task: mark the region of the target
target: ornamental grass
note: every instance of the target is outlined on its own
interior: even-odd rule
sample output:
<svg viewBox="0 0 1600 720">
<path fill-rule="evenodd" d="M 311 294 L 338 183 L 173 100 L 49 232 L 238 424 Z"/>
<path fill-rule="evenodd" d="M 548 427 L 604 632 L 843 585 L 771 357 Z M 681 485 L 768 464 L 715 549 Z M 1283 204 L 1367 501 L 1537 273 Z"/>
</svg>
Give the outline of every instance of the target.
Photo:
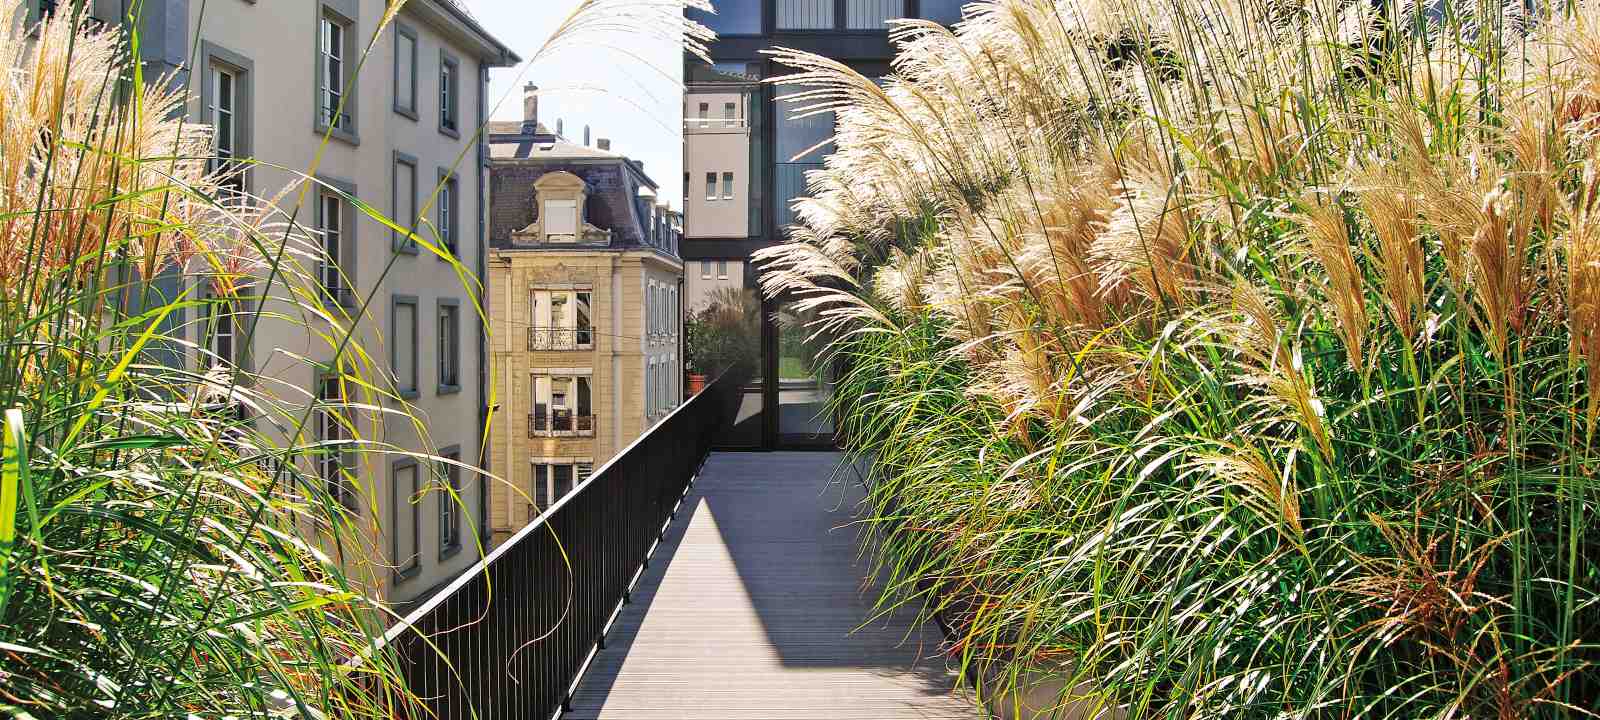
<svg viewBox="0 0 1600 720">
<path fill-rule="evenodd" d="M 913 607 L 950 627 L 949 651 L 990 701 L 1043 674 L 1063 679 L 1057 705 L 1128 718 L 1559 718 L 1595 716 L 1600 705 L 1600 447 L 1600 3 L 995 0 L 971 4 L 954 32 L 927 21 L 899 21 L 891 75 L 868 79 L 829 59 L 780 49 L 789 113 L 835 113 L 837 150 L 813 173 L 789 243 L 765 252 L 767 291 L 793 296 L 844 367 L 835 403 L 851 452 L 874 458 L 867 503 L 885 586 L 880 608 Z"/>
</svg>

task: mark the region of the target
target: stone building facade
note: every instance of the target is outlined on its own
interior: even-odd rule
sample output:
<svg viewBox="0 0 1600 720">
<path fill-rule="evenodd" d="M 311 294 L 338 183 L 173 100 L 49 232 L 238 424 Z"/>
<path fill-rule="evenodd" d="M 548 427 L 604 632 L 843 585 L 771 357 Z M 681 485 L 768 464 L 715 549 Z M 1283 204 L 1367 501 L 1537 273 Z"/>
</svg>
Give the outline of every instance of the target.
<svg viewBox="0 0 1600 720">
<path fill-rule="evenodd" d="M 496 396 L 489 453 L 490 466 L 501 480 L 491 491 L 489 526 L 497 544 L 551 506 L 680 403 L 682 370 L 681 294 L 684 268 L 677 254 L 680 218 L 654 199 L 656 187 L 639 164 L 611 151 L 603 139 L 595 148 L 571 142 L 538 123 L 536 89 L 527 88 L 524 122 L 490 123 L 490 186 L 492 198 L 487 307 L 491 321 L 490 378 Z"/>
</svg>

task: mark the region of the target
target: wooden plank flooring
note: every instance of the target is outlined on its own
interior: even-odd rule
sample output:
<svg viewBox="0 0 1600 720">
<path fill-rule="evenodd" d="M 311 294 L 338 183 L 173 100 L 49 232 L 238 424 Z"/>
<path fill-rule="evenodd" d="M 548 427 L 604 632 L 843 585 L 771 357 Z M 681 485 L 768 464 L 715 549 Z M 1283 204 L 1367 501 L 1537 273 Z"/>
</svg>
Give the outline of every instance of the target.
<svg viewBox="0 0 1600 720">
<path fill-rule="evenodd" d="M 849 525 L 861 492 L 856 478 L 829 483 L 839 457 L 837 453 L 715 453 L 709 460 L 633 596 L 581 684 L 567 718 L 575 720 L 653 720 L 671 718 L 703 720 L 897 720 L 901 718 L 977 718 L 978 714 L 966 700 L 952 695 L 953 676 L 935 650 L 940 637 L 933 627 L 912 627 L 913 616 L 905 612 L 869 622 L 873 595 L 866 585 L 854 527 Z"/>
</svg>

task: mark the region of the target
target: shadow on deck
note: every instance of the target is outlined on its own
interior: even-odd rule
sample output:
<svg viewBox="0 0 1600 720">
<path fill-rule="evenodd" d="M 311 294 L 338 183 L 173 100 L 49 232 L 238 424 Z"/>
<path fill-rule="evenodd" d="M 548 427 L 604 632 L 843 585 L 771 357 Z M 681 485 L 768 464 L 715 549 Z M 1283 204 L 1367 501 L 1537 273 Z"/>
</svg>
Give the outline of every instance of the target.
<svg viewBox="0 0 1600 720">
<path fill-rule="evenodd" d="M 711 455 L 607 641 L 579 686 L 567 718 L 582 720 L 605 718 L 823 719 L 976 718 L 979 713 L 965 700 L 951 693 L 955 678 L 937 651 L 937 629 L 914 626 L 915 616 L 907 611 L 871 620 L 874 593 L 867 583 L 852 516 L 862 493 L 854 475 L 830 483 L 840 456 L 833 453 L 724 453 Z"/>
</svg>

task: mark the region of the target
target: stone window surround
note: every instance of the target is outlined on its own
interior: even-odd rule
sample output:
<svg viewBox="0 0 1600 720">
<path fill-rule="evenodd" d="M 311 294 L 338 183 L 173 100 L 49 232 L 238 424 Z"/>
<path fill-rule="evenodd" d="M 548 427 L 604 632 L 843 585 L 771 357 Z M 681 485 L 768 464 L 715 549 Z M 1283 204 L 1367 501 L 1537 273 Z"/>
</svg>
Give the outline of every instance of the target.
<svg viewBox="0 0 1600 720">
<path fill-rule="evenodd" d="M 234 158 L 252 158 L 254 149 L 253 134 L 253 99 L 254 66 L 252 60 L 243 54 L 227 49 L 208 40 L 202 40 L 200 46 L 200 65 L 204 70 L 204 77 L 200 83 L 200 102 L 201 122 L 208 127 L 212 125 L 211 108 L 214 101 L 210 72 L 215 65 L 233 73 L 235 79 L 234 90 L 235 103 L 234 118 L 235 139 Z M 247 196 L 252 190 L 252 172 L 246 164 L 241 171 L 243 188 Z"/>
<path fill-rule="evenodd" d="M 396 149 L 392 154 L 391 173 L 391 208 L 394 224 L 416 233 L 420 225 L 418 209 L 418 199 L 420 183 L 419 170 L 420 164 L 416 157 Z M 400 165 L 410 166 L 411 172 L 411 202 L 408 209 L 409 217 L 402 217 L 401 206 L 402 190 L 400 186 Z M 420 249 L 415 241 L 402 237 L 399 231 L 391 230 L 391 249 L 395 252 L 414 256 L 420 253 Z"/>
<path fill-rule="evenodd" d="M 436 391 L 436 395 L 446 395 L 460 392 L 462 388 L 460 383 L 462 376 L 461 356 L 462 336 L 461 332 L 462 322 L 460 307 L 461 303 L 460 298 L 448 297 L 438 297 L 436 301 L 436 318 L 442 317 L 444 307 L 451 307 L 456 310 L 453 316 L 455 325 L 454 331 L 455 345 L 450 350 L 454 356 L 457 383 L 452 385 L 443 384 L 441 375 Z M 436 363 L 441 370 L 444 366 L 444 357 L 436 358 Z"/>
<path fill-rule="evenodd" d="M 359 0 L 318 0 L 314 5 L 315 17 L 314 46 L 313 79 L 311 85 L 313 96 L 313 131 L 319 135 L 326 135 L 352 145 L 360 145 L 358 116 L 360 91 L 356 86 L 360 78 L 354 71 L 355 59 L 359 52 Z M 345 26 L 342 68 L 344 73 L 343 92 L 343 109 L 350 118 L 346 128 L 330 128 L 322 112 L 321 84 L 323 70 L 320 44 L 321 20 L 330 18 Z"/>
<path fill-rule="evenodd" d="M 421 567 L 421 513 L 422 469 L 416 459 L 409 457 L 401 457 L 391 461 L 389 474 L 391 494 L 391 524 L 398 528 L 398 519 L 402 510 L 402 502 L 409 507 L 412 518 L 412 548 L 414 552 L 411 562 L 404 566 L 399 566 L 400 540 L 397 533 L 391 533 L 391 562 L 395 563 L 394 580 L 396 584 L 409 580 L 419 574 Z M 399 479 L 401 472 L 408 469 L 412 471 L 412 487 L 409 494 L 402 495 Z"/>
<path fill-rule="evenodd" d="M 438 232 L 442 235 L 448 231 L 449 242 L 447 248 L 452 255 L 458 255 L 461 244 L 460 225 L 460 186 L 457 175 L 448 168 L 441 166 L 437 168 L 437 183 L 435 197 L 446 187 L 450 190 L 448 200 L 449 228 L 437 227 Z M 441 255 L 437 259 L 442 262 L 449 262 L 446 258 Z"/>
<path fill-rule="evenodd" d="M 404 22 L 395 21 L 395 49 L 396 57 L 394 65 L 393 108 L 395 113 L 415 121 L 419 120 L 418 107 L 419 103 L 418 90 L 418 82 L 420 54 L 420 39 L 415 29 Z M 412 59 L 410 79 L 401 78 L 399 58 L 402 37 L 410 39 Z M 409 108 L 400 104 L 398 91 L 403 81 L 410 82 L 411 104 Z"/>
<path fill-rule="evenodd" d="M 446 91 L 451 101 L 447 116 L 446 108 L 441 107 L 438 119 L 438 129 L 440 133 L 455 139 L 460 139 L 461 95 L 461 63 L 459 58 L 441 47 L 440 52 L 440 70 L 438 75 L 442 84 L 445 66 L 450 68 L 450 87 L 440 87 L 441 106 Z M 455 127 L 447 125 L 447 118 Z"/>
<path fill-rule="evenodd" d="M 355 288 L 358 276 L 356 259 L 358 222 L 353 212 L 353 207 L 347 199 L 340 198 L 341 205 L 340 220 L 340 250 L 339 267 L 343 276 L 344 292 L 334 300 L 349 310 L 358 306 L 355 297 Z M 322 200 L 323 196 L 337 196 L 342 193 L 349 198 L 359 198 L 357 184 L 346 179 L 319 174 L 314 177 L 319 184 L 314 215 L 316 227 L 321 228 Z"/>
<path fill-rule="evenodd" d="M 412 341 L 409 350 L 412 355 L 410 386 L 402 384 L 402 379 L 395 374 L 395 385 L 398 396 L 402 399 L 414 399 L 420 396 L 420 366 L 421 362 L 420 347 L 420 303 L 417 296 L 406 294 L 391 294 L 390 331 L 388 338 L 390 349 L 390 372 L 395 373 L 398 365 L 399 353 L 404 350 L 396 341 L 397 327 L 400 306 L 409 304 L 412 308 Z"/>
<path fill-rule="evenodd" d="M 438 559 L 442 562 L 459 553 L 462 548 L 462 532 L 466 511 L 465 485 L 454 488 L 455 496 L 442 490 L 438 490 L 440 506 L 439 549 Z M 443 515 L 448 510 L 456 515 L 456 535 L 451 542 L 445 542 Z M 461 445 L 453 444 L 438 449 L 435 456 L 460 462 L 462 458 Z M 458 482 L 462 466 L 440 462 L 439 477 L 441 481 L 449 477 L 453 471 Z"/>
</svg>

